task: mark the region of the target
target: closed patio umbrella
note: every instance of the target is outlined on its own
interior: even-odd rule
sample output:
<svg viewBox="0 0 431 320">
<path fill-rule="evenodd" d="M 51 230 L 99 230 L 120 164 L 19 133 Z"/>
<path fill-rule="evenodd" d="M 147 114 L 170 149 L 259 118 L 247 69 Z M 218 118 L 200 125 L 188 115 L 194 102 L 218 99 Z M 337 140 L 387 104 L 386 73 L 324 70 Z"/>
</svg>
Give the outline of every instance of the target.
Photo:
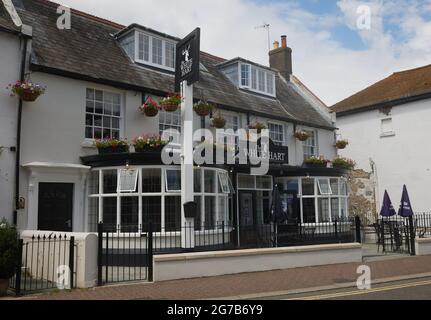
<svg viewBox="0 0 431 320">
<path fill-rule="evenodd" d="M 399 216 L 404 217 L 410 217 L 414 215 L 410 201 L 409 196 L 406 185 L 404 185 L 403 190 L 401 202 L 400 207 L 398 213 Z"/>
<path fill-rule="evenodd" d="M 390 198 L 389 195 L 385 189 L 384 199 L 383 200 L 383 205 L 380 214 L 383 217 L 391 217 L 396 215 L 397 214 L 393 206 Z"/>
</svg>

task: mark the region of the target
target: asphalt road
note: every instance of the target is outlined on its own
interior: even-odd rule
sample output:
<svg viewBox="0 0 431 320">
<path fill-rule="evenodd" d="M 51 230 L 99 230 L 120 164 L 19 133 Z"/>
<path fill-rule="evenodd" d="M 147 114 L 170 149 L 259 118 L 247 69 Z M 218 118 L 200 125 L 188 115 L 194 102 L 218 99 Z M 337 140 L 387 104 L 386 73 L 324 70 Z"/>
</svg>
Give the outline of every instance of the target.
<svg viewBox="0 0 431 320">
<path fill-rule="evenodd" d="M 431 300 L 431 278 L 424 278 L 422 279 L 418 279 L 381 284 L 374 286 L 369 290 L 359 290 L 355 288 L 349 288 L 315 292 L 311 292 L 303 294 L 280 296 L 276 296 L 260 298 L 266 300 Z"/>
</svg>

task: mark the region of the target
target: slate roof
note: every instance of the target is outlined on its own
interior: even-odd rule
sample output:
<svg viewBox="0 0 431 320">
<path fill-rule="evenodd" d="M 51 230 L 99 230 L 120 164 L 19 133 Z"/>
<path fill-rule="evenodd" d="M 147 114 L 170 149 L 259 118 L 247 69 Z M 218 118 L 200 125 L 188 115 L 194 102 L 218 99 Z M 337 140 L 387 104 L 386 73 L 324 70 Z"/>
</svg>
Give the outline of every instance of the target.
<svg viewBox="0 0 431 320">
<path fill-rule="evenodd" d="M 347 114 L 367 110 L 373 107 L 386 106 L 392 106 L 427 97 L 431 97 L 431 65 L 395 73 L 363 90 L 334 105 L 331 109 L 339 115 Z"/>
<path fill-rule="evenodd" d="M 24 23 L 33 27 L 33 50 L 32 69 L 39 70 L 92 81 L 116 85 L 147 92 L 164 93 L 174 91 L 174 76 L 137 65 L 132 62 L 119 45 L 115 37 L 125 26 L 78 11 L 72 9 L 72 28 L 68 30 L 60 30 L 55 26 L 58 16 L 56 12 L 57 4 L 44 0 L 22 0 L 26 10 L 18 11 Z M 277 74 L 276 79 L 277 99 L 257 95 L 241 90 L 232 84 L 222 73 L 216 65 L 227 60 L 202 52 L 201 57 L 201 62 L 206 68 L 208 72 L 201 70 L 200 80 L 195 87 L 194 94 L 196 99 L 204 98 L 224 108 L 245 112 L 249 112 L 272 118 L 319 127 L 334 129 L 333 125 L 327 118 L 323 116 L 301 95 L 296 90 L 293 84 L 287 82 Z"/>
<path fill-rule="evenodd" d="M 16 33 L 20 32 L 21 29 L 15 25 L 11 18 L 9 14 L 2 4 L 0 6 L 0 30 L 2 29 L 7 31 L 10 32 L 16 32 Z"/>
</svg>

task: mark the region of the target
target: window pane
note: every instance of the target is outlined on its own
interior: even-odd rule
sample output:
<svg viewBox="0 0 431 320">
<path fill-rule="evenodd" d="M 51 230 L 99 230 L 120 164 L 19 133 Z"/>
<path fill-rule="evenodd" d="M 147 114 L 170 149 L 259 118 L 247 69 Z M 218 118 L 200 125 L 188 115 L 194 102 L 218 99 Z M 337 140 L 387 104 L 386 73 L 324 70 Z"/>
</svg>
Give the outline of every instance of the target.
<svg viewBox="0 0 431 320">
<path fill-rule="evenodd" d="M 264 92 L 265 90 L 265 72 L 263 70 L 259 70 L 258 73 L 258 90 Z"/>
<path fill-rule="evenodd" d="M 142 192 L 145 193 L 160 193 L 161 191 L 161 169 L 142 169 Z"/>
<path fill-rule="evenodd" d="M 297 194 L 298 194 L 299 190 L 298 179 L 294 178 L 296 179 L 287 179 L 285 187 L 287 191 L 294 192 Z"/>
<path fill-rule="evenodd" d="M 102 198 L 103 212 L 103 217 L 104 231 L 112 232 L 116 232 L 117 230 L 117 199 L 118 198 L 114 197 L 105 198 Z"/>
<path fill-rule="evenodd" d="M 93 139 L 93 128 L 91 127 L 86 127 L 85 132 L 85 138 L 89 139 Z"/>
<path fill-rule="evenodd" d="M 103 192 L 104 194 L 115 193 L 117 192 L 117 170 L 104 170 L 103 173 Z"/>
<path fill-rule="evenodd" d="M 226 226 L 228 219 L 228 214 L 227 205 L 228 203 L 227 198 L 228 200 L 227 196 L 219 196 L 218 199 L 219 202 L 218 207 L 218 216 L 217 227 L 221 227 L 221 223 L 224 222 Z"/>
<path fill-rule="evenodd" d="M 272 178 L 271 176 L 257 176 L 256 179 L 256 187 L 257 189 L 261 189 L 272 190 L 273 187 Z"/>
<path fill-rule="evenodd" d="M 252 89 L 257 89 L 257 69 L 254 67 L 252 67 L 251 70 L 251 85 Z"/>
<path fill-rule="evenodd" d="M 267 75 L 267 91 L 269 94 L 273 94 L 274 92 L 274 87 L 273 83 L 274 79 L 274 75 L 269 73 L 265 74 Z"/>
<path fill-rule="evenodd" d="M 99 198 L 89 198 L 88 207 L 88 231 L 91 232 L 97 232 L 97 227 L 99 220 Z"/>
<path fill-rule="evenodd" d="M 181 229 L 181 197 L 177 196 L 166 196 L 165 199 L 165 229 L 167 232 L 172 231 L 180 231 Z"/>
<path fill-rule="evenodd" d="M 312 178 L 308 179 L 302 179 L 302 195 L 314 195 L 314 179 Z"/>
<path fill-rule="evenodd" d="M 339 193 L 338 179 L 330 179 L 330 183 L 333 195 L 338 195 Z"/>
<path fill-rule="evenodd" d="M 163 44 L 161 39 L 155 38 L 153 36 L 152 41 L 152 62 L 156 64 L 162 65 L 162 56 Z"/>
<path fill-rule="evenodd" d="M 169 42 L 165 42 L 165 66 L 172 68 L 174 68 L 175 46 L 174 44 Z"/>
<path fill-rule="evenodd" d="M 241 64 L 241 85 L 247 87 L 249 86 L 250 67 L 250 65 L 242 64 Z"/>
<path fill-rule="evenodd" d="M 86 112 L 90 113 L 94 113 L 95 102 L 92 100 L 87 100 L 86 103 Z"/>
<path fill-rule="evenodd" d="M 200 193 L 202 189 L 201 188 L 201 169 L 194 169 L 194 192 L 196 193 Z"/>
<path fill-rule="evenodd" d="M 329 198 L 318 198 L 318 213 L 319 221 L 317 222 L 321 223 L 330 222 L 329 213 Z"/>
<path fill-rule="evenodd" d="M 229 178 L 227 172 L 218 172 L 219 178 L 219 192 L 228 193 L 230 193 Z"/>
<path fill-rule="evenodd" d="M 139 35 L 139 58 L 140 60 L 149 61 L 149 36 L 148 36 L 141 33 Z"/>
<path fill-rule="evenodd" d="M 102 139 L 102 129 L 100 128 L 94 128 L 94 139 Z"/>
<path fill-rule="evenodd" d="M 93 89 L 87 88 L 86 91 L 86 98 L 89 100 L 94 100 L 95 98 L 95 90 Z"/>
<path fill-rule="evenodd" d="M 250 175 L 245 175 L 241 174 L 239 175 L 238 176 L 238 186 L 239 188 L 250 189 L 255 189 L 255 177 Z"/>
<path fill-rule="evenodd" d="M 151 221 L 152 225 L 152 230 L 156 232 L 161 232 L 161 196 L 148 196 L 146 197 L 142 197 L 142 214 L 143 230 L 144 232 L 148 231 L 149 222 Z"/>
<path fill-rule="evenodd" d="M 103 103 L 101 102 L 96 102 L 95 105 L 95 110 L 94 112 L 98 114 L 103 114 Z"/>
<path fill-rule="evenodd" d="M 340 202 L 338 198 L 332 198 L 331 201 L 331 213 L 332 221 L 334 221 L 339 218 L 339 204 Z"/>
<path fill-rule="evenodd" d="M 196 217 L 194 221 L 195 226 L 195 230 L 201 230 L 202 228 L 202 216 L 201 203 L 202 197 L 200 196 L 195 196 L 194 199 L 197 205 L 197 213 Z"/>
<path fill-rule="evenodd" d="M 347 188 L 347 184 L 345 180 L 343 179 L 341 179 L 340 182 L 341 189 L 340 192 L 341 195 L 346 196 L 348 195 Z"/>
<path fill-rule="evenodd" d="M 348 212 L 347 199 L 345 198 L 341 198 L 340 201 L 341 212 L 340 215 L 341 218 L 347 218 L 348 216 Z"/>
<path fill-rule="evenodd" d="M 181 171 L 177 169 L 167 169 L 166 172 L 166 191 L 169 192 L 174 192 L 181 191 Z"/>
<path fill-rule="evenodd" d="M 103 91 L 97 90 L 95 92 L 95 99 L 100 102 L 103 102 Z"/>
<path fill-rule="evenodd" d="M 326 179 L 317 179 L 319 194 L 322 195 L 331 195 L 332 193 L 331 188 L 330 190 L 329 179 L 324 178 Z"/>
<path fill-rule="evenodd" d="M 205 170 L 204 179 L 204 192 L 207 193 L 216 193 L 216 187 L 215 189 L 216 181 L 216 172 L 212 170 Z"/>
<path fill-rule="evenodd" d="M 315 215 L 315 199 L 313 198 L 304 198 L 302 199 L 303 205 L 303 222 L 306 223 L 315 223 L 316 216 Z"/>
<path fill-rule="evenodd" d="M 138 197 L 121 197 L 121 232 L 138 232 Z"/>
<path fill-rule="evenodd" d="M 99 194 L 99 171 L 91 171 L 89 177 L 89 185 L 88 183 L 89 194 Z"/>
<path fill-rule="evenodd" d="M 206 196 L 205 199 L 205 229 L 213 229 L 215 225 L 215 216 L 216 212 L 215 207 L 215 199 L 217 199 L 213 196 Z"/>
</svg>

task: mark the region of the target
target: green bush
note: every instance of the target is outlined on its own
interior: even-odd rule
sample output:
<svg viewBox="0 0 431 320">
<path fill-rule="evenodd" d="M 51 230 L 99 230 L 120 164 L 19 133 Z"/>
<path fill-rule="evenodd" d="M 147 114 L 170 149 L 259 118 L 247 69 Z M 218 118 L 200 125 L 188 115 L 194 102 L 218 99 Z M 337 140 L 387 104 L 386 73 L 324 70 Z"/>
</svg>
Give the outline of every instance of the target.
<svg viewBox="0 0 431 320">
<path fill-rule="evenodd" d="M 0 279 L 8 279 L 12 277 L 15 273 L 16 263 L 18 260 L 18 236 L 16 228 L 12 226 L 4 219 L 0 223 Z"/>
</svg>

